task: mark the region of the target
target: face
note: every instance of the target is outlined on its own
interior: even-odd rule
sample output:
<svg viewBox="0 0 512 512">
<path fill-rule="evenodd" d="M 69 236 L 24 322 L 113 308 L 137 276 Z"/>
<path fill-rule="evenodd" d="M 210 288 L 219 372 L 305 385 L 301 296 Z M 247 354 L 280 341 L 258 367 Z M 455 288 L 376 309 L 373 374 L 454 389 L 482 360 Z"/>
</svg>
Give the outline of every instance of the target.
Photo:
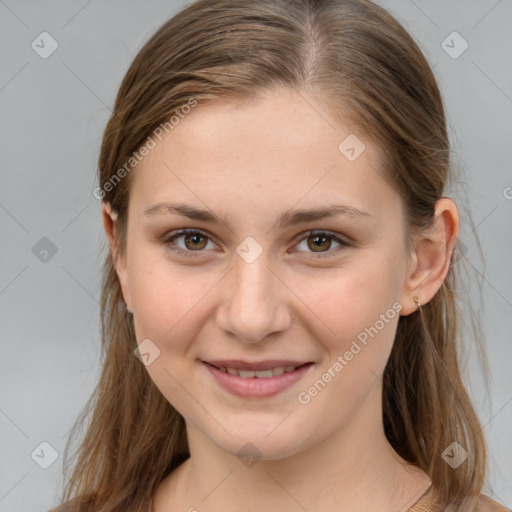
<svg viewBox="0 0 512 512">
<path fill-rule="evenodd" d="M 225 452 L 235 454 L 249 441 L 269 460 L 296 454 L 339 432 L 371 409 L 375 421 L 380 421 L 381 376 L 391 349 L 405 293 L 406 261 L 402 204 L 399 196 L 382 177 L 378 148 L 350 126 L 332 122 L 315 96 L 282 89 L 238 106 L 220 102 L 197 106 L 154 147 L 134 172 L 129 204 L 126 253 L 117 267 L 125 299 L 134 317 L 137 340 L 149 353 L 147 371 L 166 399 L 182 414 L 188 425 Z M 366 147 L 358 157 L 360 145 L 351 153 L 349 143 L 340 144 L 349 134 L 355 134 Z M 319 211 L 331 208 L 332 216 L 294 215 L 299 211 Z M 193 214 L 193 210 L 206 210 L 212 219 Z"/>
</svg>

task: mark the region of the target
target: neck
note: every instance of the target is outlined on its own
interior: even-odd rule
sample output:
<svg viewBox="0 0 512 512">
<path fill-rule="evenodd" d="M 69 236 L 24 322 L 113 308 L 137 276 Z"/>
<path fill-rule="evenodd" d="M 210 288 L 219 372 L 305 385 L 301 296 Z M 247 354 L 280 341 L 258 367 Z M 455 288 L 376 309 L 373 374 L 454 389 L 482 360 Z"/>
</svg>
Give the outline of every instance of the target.
<svg viewBox="0 0 512 512">
<path fill-rule="evenodd" d="M 167 507 L 157 508 L 155 503 L 155 512 L 167 512 L 175 508 L 168 505 L 175 503 L 176 509 L 191 510 L 195 507 L 202 512 L 217 510 L 228 512 L 243 510 L 250 504 L 264 503 L 264 508 L 283 511 L 309 510 L 361 512 L 371 510 L 407 511 L 426 490 L 430 484 L 428 476 L 399 457 L 389 444 L 385 436 L 380 413 L 376 414 L 374 401 L 367 400 L 374 408 L 364 406 L 354 418 L 340 430 L 333 433 L 319 443 L 280 460 L 261 460 L 251 467 L 246 466 L 236 457 L 220 449 L 192 425 L 187 425 L 191 457 L 170 476 L 161 495 L 167 497 L 159 502 L 167 503 Z"/>
</svg>

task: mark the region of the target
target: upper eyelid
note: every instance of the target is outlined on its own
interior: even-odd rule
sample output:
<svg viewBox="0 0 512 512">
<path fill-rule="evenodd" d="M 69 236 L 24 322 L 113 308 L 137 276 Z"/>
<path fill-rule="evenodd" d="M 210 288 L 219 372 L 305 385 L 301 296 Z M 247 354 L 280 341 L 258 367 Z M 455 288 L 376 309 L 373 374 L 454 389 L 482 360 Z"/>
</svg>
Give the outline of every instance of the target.
<svg viewBox="0 0 512 512">
<path fill-rule="evenodd" d="M 178 238 L 185 235 L 190 234 L 199 234 L 209 239 L 214 243 L 218 245 L 215 241 L 215 237 L 206 231 L 196 228 L 184 228 L 182 229 L 173 230 L 163 236 L 164 241 L 169 241 L 174 238 Z M 201 251 L 196 251 L 199 252 Z"/>
</svg>

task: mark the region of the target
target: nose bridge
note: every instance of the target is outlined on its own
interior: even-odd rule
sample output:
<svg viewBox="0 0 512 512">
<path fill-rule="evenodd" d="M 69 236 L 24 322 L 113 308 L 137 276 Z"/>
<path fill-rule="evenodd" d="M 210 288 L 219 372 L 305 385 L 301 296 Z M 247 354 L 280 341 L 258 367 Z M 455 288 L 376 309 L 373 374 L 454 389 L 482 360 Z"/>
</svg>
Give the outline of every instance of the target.
<svg viewBox="0 0 512 512">
<path fill-rule="evenodd" d="M 247 303 L 255 308 L 261 308 L 265 305 L 269 305 L 273 295 L 270 289 L 272 286 L 272 280 L 276 278 L 269 268 L 269 263 L 267 258 L 263 256 L 259 256 L 256 260 L 249 263 L 240 258 L 235 265 L 235 270 L 233 274 L 233 285 L 231 298 L 233 305 L 241 301 L 241 305 Z"/>
<path fill-rule="evenodd" d="M 218 318 L 219 327 L 232 332 L 241 340 L 248 342 L 257 342 L 265 338 L 269 333 L 285 329 L 291 319 L 284 300 L 283 284 L 270 268 L 269 256 L 264 252 L 262 247 L 253 240 L 246 240 L 237 247 L 237 255 L 234 260 L 234 268 L 230 275 L 229 282 L 223 295 L 224 303 Z"/>
</svg>

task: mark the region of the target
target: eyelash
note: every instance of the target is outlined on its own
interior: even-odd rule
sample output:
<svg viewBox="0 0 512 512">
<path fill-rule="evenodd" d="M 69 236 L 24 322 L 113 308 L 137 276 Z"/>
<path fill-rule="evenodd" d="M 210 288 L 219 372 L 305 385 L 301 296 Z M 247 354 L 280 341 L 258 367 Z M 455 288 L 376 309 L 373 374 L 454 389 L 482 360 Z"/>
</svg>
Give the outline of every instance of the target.
<svg viewBox="0 0 512 512">
<path fill-rule="evenodd" d="M 164 237 L 162 243 L 164 243 L 170 251 L 186 257 L 197 257 L 200 255 L 195 253 L 205 252 L 203 250 L 193 251 L 190 250 L 186 251 L 171 245 L 175 239 L 185 235 L 198 235 L 211 240 L 211 237 L 203 231 L 195 229 L 184 229 L 174 233 L 172 232 Z M 318 253 L 310 252 L 316 258 L 330 257 L 335 252 L 351 246 L 348 242 L 332 232 L 324 230 L 314 230 L 306 233 L 306 235 L 297 242 L 297 244 L 308 238 L 316 236 L 322 236 L 331 239 L 340 244 L 340 247 L 323 252 Z"/>
</svg>

